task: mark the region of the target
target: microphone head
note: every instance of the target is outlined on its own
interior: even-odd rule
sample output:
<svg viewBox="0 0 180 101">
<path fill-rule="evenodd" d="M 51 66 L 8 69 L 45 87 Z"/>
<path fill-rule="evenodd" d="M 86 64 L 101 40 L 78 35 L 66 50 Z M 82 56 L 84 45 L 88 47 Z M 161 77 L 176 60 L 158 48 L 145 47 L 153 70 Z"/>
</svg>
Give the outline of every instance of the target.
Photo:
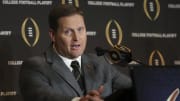
<svg viewBox="0 0 180 101">
<path fill-rule="evenodd" d="M 126 61 L 128 63 L 132 61 L 132 53 L 130 49 L 124 46 L 118 46 L 118 49 L 120 53 L 120 57 L 122 61 Z"/>
<path fill-rule="evenodd" d="M 126 64 L 132 61 L 132 57 L 131 50 L 128 48 L 124 46 L 118 46 L 114 45 L 116 46 L 106 54 L 105 55 L 106 61 L 107 59 L 109 63 L 112 64 L 121 63 Z"/>
<path fill-rule="evenodd" d="M 96 47 L 95 49 L 97 56 L 101 56 L 105 54 L 108 50 L 104 49 L 100 47 Z"/>
</svg>

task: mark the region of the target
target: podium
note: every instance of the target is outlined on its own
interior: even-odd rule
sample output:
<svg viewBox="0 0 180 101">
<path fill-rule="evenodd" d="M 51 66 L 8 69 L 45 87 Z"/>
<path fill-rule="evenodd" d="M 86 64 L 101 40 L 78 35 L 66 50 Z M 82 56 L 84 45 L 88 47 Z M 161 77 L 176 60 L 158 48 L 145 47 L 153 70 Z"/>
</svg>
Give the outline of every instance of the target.
<svg viewBox="0 0 180 101">
<path fill-rule="evenodd" d="M 132 70 L 132 77 L 134 85 L 136 100 L 137 101 L 180 101 L 180 65 L 179 67 L 175 66 L 156 67 L 149 67 L 145 66 L 147 67 L 134 67 Z"/>
</svg>

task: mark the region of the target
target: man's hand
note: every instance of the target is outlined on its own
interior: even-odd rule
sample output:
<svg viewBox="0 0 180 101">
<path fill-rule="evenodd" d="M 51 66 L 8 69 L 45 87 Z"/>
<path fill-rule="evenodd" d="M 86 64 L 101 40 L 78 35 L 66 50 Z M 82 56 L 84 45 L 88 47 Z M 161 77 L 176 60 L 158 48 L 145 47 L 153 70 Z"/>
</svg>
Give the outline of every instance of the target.
<svg viewBox="0 0 180 101">
<path fill-rule="evenodd" d="M 98 89 L 99 90 L 93 90 L 91 91 L 86 95 L 79 100 L 81 101 L 104 101 L 101 97 L 102 91 L 103 93 L 104 86 L 101 85 Z"/>
</svg>

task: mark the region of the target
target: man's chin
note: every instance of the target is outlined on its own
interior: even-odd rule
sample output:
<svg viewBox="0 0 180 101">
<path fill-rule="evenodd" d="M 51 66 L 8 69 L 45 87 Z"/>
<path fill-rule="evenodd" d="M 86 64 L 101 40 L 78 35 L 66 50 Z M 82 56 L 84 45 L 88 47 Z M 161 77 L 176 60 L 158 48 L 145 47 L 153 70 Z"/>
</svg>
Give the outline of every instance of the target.
<svg viewBox="0 0 180 101">
<path fill-rule="evenodd" d="M 78 57 L 82 55 L 83 54 L 72 54 L 71 57 L 71 59 L 77 58 Z"/>
</svg>

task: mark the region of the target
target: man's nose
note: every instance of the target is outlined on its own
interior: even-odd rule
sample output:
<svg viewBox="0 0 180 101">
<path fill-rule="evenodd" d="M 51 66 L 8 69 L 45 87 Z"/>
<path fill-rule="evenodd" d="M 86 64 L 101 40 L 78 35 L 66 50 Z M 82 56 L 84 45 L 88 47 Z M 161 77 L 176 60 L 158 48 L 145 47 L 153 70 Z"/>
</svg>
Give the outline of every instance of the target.
<svg viewBox="0 0 180 101">
<path fill-rule="evenodd" d="M 79 35 L 77 31 L 74 31 L 73 37 L 73 41 L 78 41 L 79 39 Z"/>
</svg>

